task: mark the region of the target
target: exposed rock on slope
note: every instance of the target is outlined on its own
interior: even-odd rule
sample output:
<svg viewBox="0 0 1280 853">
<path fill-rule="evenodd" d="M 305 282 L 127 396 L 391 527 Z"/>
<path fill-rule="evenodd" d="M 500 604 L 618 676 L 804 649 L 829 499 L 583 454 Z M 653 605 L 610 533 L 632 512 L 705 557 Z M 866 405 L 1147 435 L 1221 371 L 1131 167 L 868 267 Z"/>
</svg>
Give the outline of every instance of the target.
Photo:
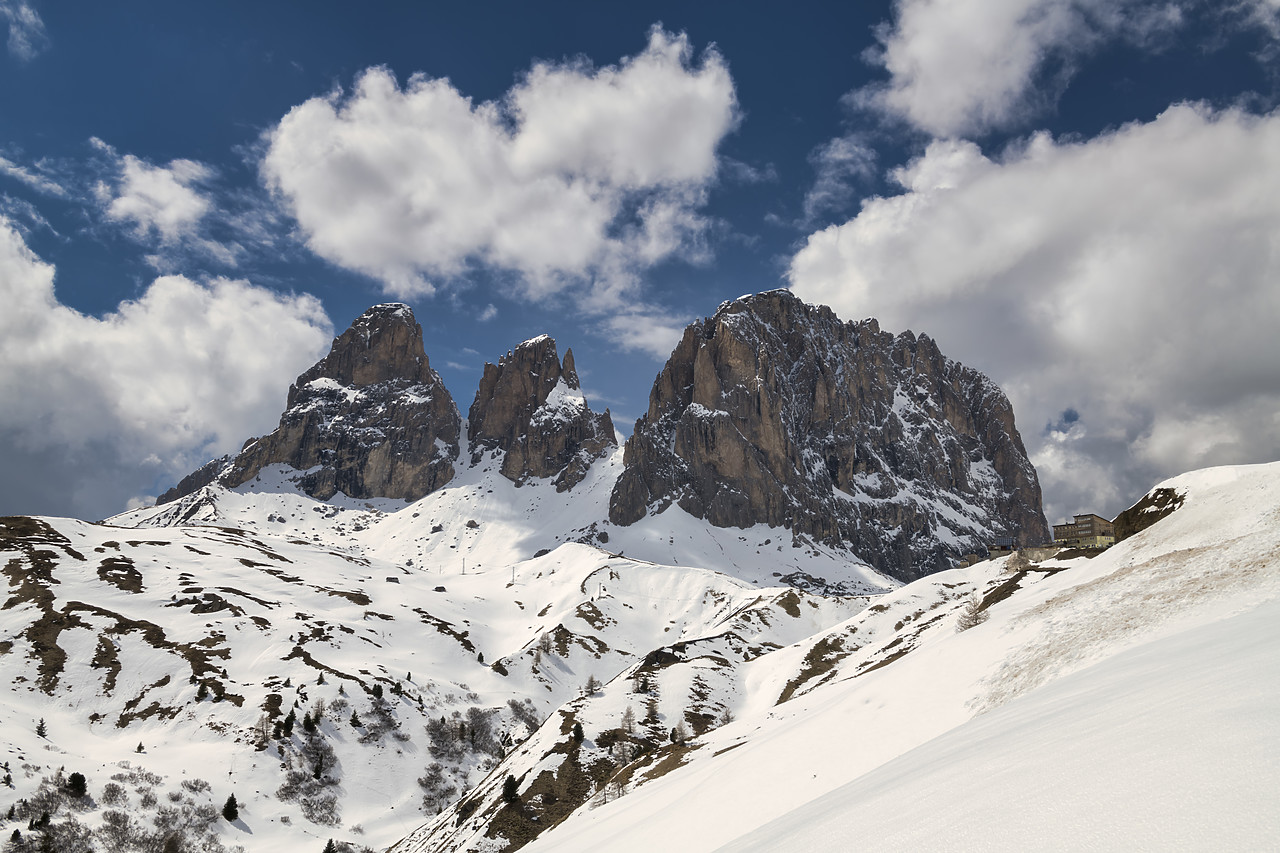
<svg viewBox="0 0 1280 853">
<path fill-rule="evenodd" d="M 1120 542 L 1146 529 L 1169 515 L 1182 506 L 1185 497 L 1173 488 L 1157 487 L 1147 494 L 1137 503 L 1122 512 L 1114 519 L 1115 541 Z"/>
<path fill-rule="evenodd" d="M 520 344 L 494 365 L 488 362 L 468 417 L 468 435 L 472 450 L 472 464 L 477 464 L 486 452 L 497 450 L 504 454 L 500 471 L 518 485 L 530 477 L 553 478 L 558 491 L 567 491 L 583 479 L 592 462 L 617 444 L 609 411 L 600 414 L 592 413 L 582 395 L 571 349 L 566 351 L 563 365 L 558 357 L 555 340 L 545 335 Z"/>
<path fill-rule="evenodd" d="M 158 503 L 170 502 L 213 482 L 231 488 L 251 480 L 267 465 L 282 463 L 307 473 L 299 483 L 309 495 L 324 500 L 339 492 L 355 498 L 383 497 L 415 500 L 446 484 L 454 474 L 453 461 L 458 457 L 461 419 L 453 400 L 425 356 L 421 330 L 408 306 L 394 303 L 371 307 L 334 341 L 330 354 L 300 376 L 288 392 L 287 407 L 275 432 L 248 442 L 237 456 L 207 464 L 160 497 Z"/>
<path fill-rule="evenodd" d="M 809 305 L 781 289 L 725 303 L 712 318 L 690 325 L 652 388 L 649 408 L 625 446 L 625 468 L 611 496 L 610 519 L 625 526 L 673 504 L 720 527 L 787 526 L 796 534 L 848 547 L 876 568 L 905 580 L 945 568 L 965 552 L 982 552 L 991 536 L 1010 535 L 1025 543 L 1048 539 L 1037 476 L 1025 453 L 1008 399 L 987 377 L 944 357 L 929 337 L 881 332 L 875 320 L 843 324 L 829 308 Z"/>
</svg>

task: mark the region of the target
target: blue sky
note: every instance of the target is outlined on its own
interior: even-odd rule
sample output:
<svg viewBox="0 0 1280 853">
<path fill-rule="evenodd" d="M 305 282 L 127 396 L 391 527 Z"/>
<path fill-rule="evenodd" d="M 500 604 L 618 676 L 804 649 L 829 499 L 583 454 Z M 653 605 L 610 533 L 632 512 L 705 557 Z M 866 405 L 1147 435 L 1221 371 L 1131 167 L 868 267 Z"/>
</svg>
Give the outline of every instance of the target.
<svg viewBox="0 0 1280 853">
<path fill-rule="evenodd" d="M 681 327 L 736 295 L 785 286 L 851 320 L 876 315 L 887 330 L 928 332 L 948 355 L 986 372 L 1007 390 L 1043 484 L 1050 521 L 1079 510 L 1113 514 L 1159 479 L 1201 465 L 1273 460 L 1280 451 L 1280 247 L 1279 5 L 1273 0 L 1227 3 L 1076 0 L 931 0 L 852 4 L 463 4 L 91 4 L 0 0 L 8 40 L 0 65 L 0 276 L 0 511 L 102 517 L 159 492 L 196 465 L 274 427 L 288 384 L 370 303 L 408 301 L 424 327 L 427 352 L 465 414 L 485 361 L 544 331 L 574 350 L 588 396 L 627 432 Z"/>
</svg>

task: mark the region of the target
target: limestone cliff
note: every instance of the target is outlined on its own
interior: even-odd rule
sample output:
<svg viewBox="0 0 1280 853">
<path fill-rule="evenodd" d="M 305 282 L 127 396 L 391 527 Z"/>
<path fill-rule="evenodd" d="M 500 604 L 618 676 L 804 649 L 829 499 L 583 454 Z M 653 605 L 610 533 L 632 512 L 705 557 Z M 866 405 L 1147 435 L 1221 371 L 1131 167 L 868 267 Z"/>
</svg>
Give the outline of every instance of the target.
<svg viewBox="0 0 1280 853">
<path fill-rule="evenodd" d="M 329 355 L 297 378 L 289 390 L 286 409 L 275 432 L 247 442 L 238 455 L 205 465 L 160 497 L 158 503 L 171 501 L 211 483 L 233 488 L 254 478 L 266 466 L 279 463 L 304 472 L 298 483 L 311 496 L 324 500 L 339 492 L 355 498 L 383 497 L 414 500 L 436 490 L 451 480 L 459 450 L 461 420 L 456 405 L 424 353 L 422 332 L 408 305 L 387 304 L 371 307 L 334 341 Z"/>
<path fill-rule="evenodd" d="M 1010 535 L 1025 543 L 1048 540 L 1038 481 L 1015 426 L 1012 408 L 1001 390 L 980 373 L 944 357 L 929 337 L 881 332 L 875 320 L 844 324 L 829 308 L 807 305 L 787 291 L 772 291 L 725 303 L 713 317 L 690 325 L 653 386 L 648 410 L 625 445 L 624 469 L 611 495 L 610 520 L 625 526 L 673 504 L 720 527 L 746 527 L 759 523 L 790 528 L 795 536 L 844 546 L 875 567 L 904 580 L 950 567 L 965 552 L 983 552 L 990 537 Z"/>
<path fill-rule="evenodd" d="M 501 474 L 520 485 L 530 477 L 553 478 L 558 491 L 568 490 L 582 480 L 593 461 L 617 445 L 609 411 L 599 414 L 591 411 L 582 395 L 571 349 L 566 351 L 563 363 L 559 359 L 555 340 L 545 335 L 519 344 L 496 364 L 487 363 L 468 417 L 468 436 L 472 453 L 472 464 L 478 464 L 486 454 L 501 454 Z"/>
</svg>

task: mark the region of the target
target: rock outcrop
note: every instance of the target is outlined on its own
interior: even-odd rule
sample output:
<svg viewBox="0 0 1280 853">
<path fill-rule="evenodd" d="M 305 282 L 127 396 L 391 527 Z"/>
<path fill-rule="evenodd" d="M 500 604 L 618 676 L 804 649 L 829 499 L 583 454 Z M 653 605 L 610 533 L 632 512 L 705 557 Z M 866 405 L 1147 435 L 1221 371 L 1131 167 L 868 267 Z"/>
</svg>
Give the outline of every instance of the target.
<svg viewBox="0 0 1280 853">
<path fill-rule="evenodd" d="M 529 478 L 552 478 L 558 492 L 570 489 L 583 479 L 592 463 L 617 445 L 609 410 L 598 415 L 590 410 L 582 394 L 571 349 L 560 362 L 555 340 L 545 335 L 519 344 L 496 364 L 486 363 L 480 385 L 468 415 L 468 433 L 473 465 L 479 464 L 486 454 L 501 453 L 500 473 L 520 486 Z"/>
<path fill-rule="evenodd" d="M 720 527 L 747 527 L 758 523 L 789 528 L 799 542 L 804 537 L 846 547 L 878 569 L 906 581 L 951 566 L 966 552 L 983 553 L 991 536 L 1013 536 L 1023 544 L 1048 540 L 1038 481 L 1015 425 L 1011 406 L 1001 390 L 980 373 L 944 357 L 930 337 L 881 332 L 875 320 L 844 324 L 829 308 L 808 305 L 782 289 L 724 303 L 713 317 L 690 325 L 653 386 L 648 410 L 625 445 L 624 469 L 611 495 L 610 520 L 625 526 L 673 504 Z"/>
<path fill-rule="evenodd" d="M 425 355 L 421 329 L 408 306 L 396 303 L 371 307 L 335 340 L 328 355 L 298 378 L 289 390 L 286 409 L 275 432 L 247 442 L 238 455 L 207 464 L 160 497 L 158 504 L 174 500 L 213 482 L 232 488 L 255 478 L 267 465 L 282 464 L 306 473 L 297 480 L 302 489 L 322 501 L 339 492 L 355 498 L 382 497 L 415 500 L 443 486 L 453 477 L 462 423 L 457 407 Z"/>
</svg>

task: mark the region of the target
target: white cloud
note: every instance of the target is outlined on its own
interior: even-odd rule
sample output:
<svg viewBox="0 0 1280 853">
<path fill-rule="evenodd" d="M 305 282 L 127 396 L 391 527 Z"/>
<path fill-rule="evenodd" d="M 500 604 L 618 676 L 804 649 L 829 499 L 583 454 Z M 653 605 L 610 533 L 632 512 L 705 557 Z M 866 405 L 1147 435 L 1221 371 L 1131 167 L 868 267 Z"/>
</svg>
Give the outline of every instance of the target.
<svg viewBox="0 0 1280 853">
<path fill-rule="evenodd" d="M 637 291 L 640 272 L 673 256 L 699 256 L 707 223 L 699 212 L 708 187 L 717 177 L 717 146 L 738 120 L 735 89 L 723 59 L 711 49 L 695 64 L 687 38 L 654 28 L 644 51 L 613 66 L 595 69 L 585 62 L 536 64 L 500 102 L 473 103 L 447 80 L 414 75 L 401 87 L 387 68 L 371 68 L 358 77 L 351 93 L 335 92 L 295 107 L 269 134 L 261 167 L 264 180 L 296 218 L 309 247 L 324 259 L 380 280 L 388 292 L 402 297 L 429 293 L 477 266 L 514 274 L 525 297 L 536 299 L 574 288 L 585 311 L 610 311 L 629 304 Z"/>
<path fill-rule="evenodd" d="M 5 157 L 0 156 L 0 173 L 8 176 L 43 194 L 59 197 L 66 197 L 67 191 L 59 184 L 45 175 L 21 165 Z"/>
<path fill-rule="evenodd" d="M 42 19 L 26 0 L 0 0 L 0 16 L 6 20 L 8 25 L 7 47 L 10 55 L 21 61 L 29 61 L 45 49 L 49 42 Z"/>
<path fill-rule="evenodd" d="M 9 221 L 0 222 L 0 364 L 0 444 L 0 482 L 22 482 L 14 473 L 41 470 L 43 491 L 63 489 L 62 503 L 89 517 L 123 509 L 128 498 L 150 488 L 152 483 L 105 482 L 107 472 L 159 478 L 181 476 L 206 459 L 238 448 L 243 439 L 273 427 L 290 381 L 323 353 L 331 338 L 332 326 L 314 297 L 281 295 L 242 281 L 218 279 L 202 284 L 180 276 L 159 277 L 135 300 L 123 303 L 102 319 L 85 316 L 58 302 L 53 289 L 54 269 L 33 254 Z M 25 464 L 39 456 L 42 464 Z"/>
<path fill-rule="evenodd" d="M 815 183 L 806 195 L 803 204 L 804 222 L 812 226 L 822 214 L 844 208 L 852 198 L 856 182 L 874 177 L 876 168 L 876 152 L 857 135 L 849 135 L 831 140 L 814 151 L 809 158 L 816 171 Z"/>
<path fill-rule="evenodd" d="M 1093 140 L 1070 142 L 1037 135 L 991 160 L 970 143 L 938 141 L 896 174 L 904 193 L 868 201 L 853 221 L 812 234 L 788 272 L 798 296 L 831 305 L 846 318 L 877 316 L 887 329 L 927 331 L 949 355 L 988 372 L 1008 391 L 1046 489 L 1047 509 L 1055 517 L 1078 511 L 1115 512 L 1161 477 L 1204 465 L 1280 458 L 1280 249 L 1280 112 L 1263 116 L 1178 104 L 1148 124 L 1131 124 Z M 1079 419 L 1061 417 L 1070 408 Z"/>
<path fill-rule="evenodd" d="M 685 328 L 692 318 L 673 315 L 657 309 L 636 308 L 604 318 L 605 330 L 621 349 L 644 353 L 664 362 L 668 359 L 683 335 Z"/>
<path fill-rule="evenodd" d="M 212 226 L 221 225 L 251 240 L 262 240 L 260 219 L 251 203 L 240 215 L 233 215 L 217 207 L 207 186 L 215 177 L 214 169 L 197 161 L 176 159 L 161 167 L 130 154 L 121 156 L 107 143 L 95 138 L 90 141 L 106 157 L 112 178 L 98 182 L 94 190 L 107 220 L 127 227 L 137 242 L 156 247 L 156 251 L 145 257 L 151 266 L 161 272 L 172 272 L 184 266 L 184 257 L 191 254 L 230 267 L 236 267 L 243 248 L 238 242 L 211 239 L 208 235 Z"/>
<path fill-rule="evenodd" d="M 492 303 L 488 303 L 481 311 L 477 317 L 478 322 L 484 323 L 493 320 L 498 314 L 498 309 Z"/>
<path fill-rule="evenodd" d="M 897 0 L 895 22 L 880 33 L 881 48 L 873 58 L 891 74 L 887 84 L 858 91 L 853 101 L 890 113 L 935 136 L 965 135 L 1015 125 L 1054 102 L 1074 72 L 1077 61 L 1108 40 L 1121 39 L 1140 45 L 1154 45 L 1183 23 L 1184 9 L 1200 4 L 1197 0 L 927 0 Z"/>
<path fill-rule="evenodd" d="M 197 187 L 212 176 L 212 170 L 204 164 L 184 159 L 173 160 L 166 166 L 154 166 L 131 154 L 115 159 L 120 172 L 114 182 L 99 182 L 97 192 L 108 219 L 132 225 L 139 239 L 159 238 L 162 242 L 173 244 L 196 233 L 198 226 L 211 209 L 211 201 Z M 115 158 L 115 152 L 99 140 L 95 140 L 96 146 Z"/>
</svg>

